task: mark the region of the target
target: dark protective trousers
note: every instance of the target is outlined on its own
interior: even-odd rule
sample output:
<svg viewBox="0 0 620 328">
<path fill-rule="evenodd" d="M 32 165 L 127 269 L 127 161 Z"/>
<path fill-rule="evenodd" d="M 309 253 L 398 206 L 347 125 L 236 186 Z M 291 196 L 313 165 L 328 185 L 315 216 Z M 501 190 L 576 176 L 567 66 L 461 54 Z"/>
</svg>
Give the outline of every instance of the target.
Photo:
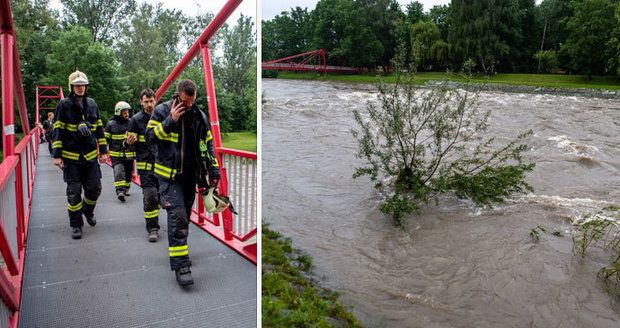
<svg viewBox="0 0 620 328">
<path fill-rule="evenodd" d="M 83 218 L 82 213 L 91 216 L 94 214 L 94 209 L 101 192 L 101 174 L 100 167 L 98 162 L 80 162 L 64 161 L 63 178 L 67 185 L 66 191 L 68 204 L 67 204 L 70 223 L 71 227 L 83 227 Z M 82 199 L 82 189 L 84 192 L 84 196 Z"/>
<path fill-rule="evenodd" d="M 114 185 L 117 195 L 121 193 L 125 193 L 130 189 L 132 179 L 134 163 L 133 159 L 129 160 L 123 159 L 112 158 L 112 164 L 114 175 Z"/>
<path fill-rule="evenodd" d="M 153 171 L 139 171 L 141 185 L 143 192 L 143 199 L 144 215 L 146 223 L 146 230 L 150 232 L 153 229 L 157 230 L 161 229 L 158 223 L 159 203 L 159 193 L 158 195 L 159 184 L 158 180 Z"/>
<path fill-rule="evenodd" d="M 167 213 L 168 235 L 170 264 L 173 271 L 185 267 L 191 266 L 188 250 L 187 240 L 189 225 L 189 219 L 195 198 L 196 190 L 195 176 L 193 172 L 189 172 L 176 176 L 175 181 L 159 178 L 159 189 L 162 208 L 166 209 Z"/>
</svg>

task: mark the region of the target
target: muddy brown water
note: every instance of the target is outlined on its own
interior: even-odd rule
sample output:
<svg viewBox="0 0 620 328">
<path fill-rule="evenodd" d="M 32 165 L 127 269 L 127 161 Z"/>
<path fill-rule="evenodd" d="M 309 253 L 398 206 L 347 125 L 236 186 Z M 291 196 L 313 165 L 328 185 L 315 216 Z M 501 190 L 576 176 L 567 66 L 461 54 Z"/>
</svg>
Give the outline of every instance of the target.
<svg viewBox="0 0 620 328">
<path fill-rule="evenodd" d="M 450 196 L 443 197 L 440 205 L 425 208 L 419 216 L 408 217 L 406 230 L 395 228 L 390 219 L 378 211 L 380 199 L 367 178 L 352 180 L 353 169 L 361 163 L 355 156 L 356 144 L 350 132 L 355 125 L 351 110 L 362 109 L 377 97 L 373 86 L 331 82 L 299 81 L 262 79 L 266 101 L 262 113 L 263 219 L 273 228 L 292 238 L 294 245 L 313 256 L 318 283 L 341 293 L 341 298 L 367 327 L 620 327 L 620 301 L 605 292 L 596 277 L 597 270 L 608 262 L 610 254 L 595 248 L 584 260 L 572 252 L 570 219 L 620 201 L 620 101 L 611 99 L 495 92 L 480 94 L 480 107 L 492 111 L 490 133 L 502 139 L 529 128 L 534 131 L 528 156 L 538 164 L 527 179 L 536 190 L 533 194 L 517 196 L 495 208 L 479 208 Z M 544 234 L 538 243 L 532 242 L 528 231 L 539 225 L 562 232 L 564 238 Z"/>
</svg>

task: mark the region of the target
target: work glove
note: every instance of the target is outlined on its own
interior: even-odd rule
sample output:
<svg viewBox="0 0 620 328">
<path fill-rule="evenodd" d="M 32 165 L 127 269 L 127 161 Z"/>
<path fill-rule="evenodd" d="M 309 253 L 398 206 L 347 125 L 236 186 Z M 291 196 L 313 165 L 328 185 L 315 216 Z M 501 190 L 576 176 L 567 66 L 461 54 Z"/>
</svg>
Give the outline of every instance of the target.
<svg viewBox="0 0 620 328">
<path fill-rule="evenodd" d="M 86 122 L 80 122 L 78 126 L 78 131 L 82 137 L 90 137 L 92 134 L 90 128 L 91 127 L 90 123 Z"/>
</svg>

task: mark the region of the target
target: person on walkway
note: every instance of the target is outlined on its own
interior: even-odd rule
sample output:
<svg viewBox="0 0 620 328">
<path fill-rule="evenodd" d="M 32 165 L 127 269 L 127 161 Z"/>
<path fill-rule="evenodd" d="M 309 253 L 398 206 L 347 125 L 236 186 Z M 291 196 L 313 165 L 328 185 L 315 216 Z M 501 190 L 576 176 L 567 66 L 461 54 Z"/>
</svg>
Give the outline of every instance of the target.
<svg viewBox="0 0 620 328">
<path fill-rule="evenodd" d="M 189 230 L 189 220 L 196 193 L 196 183 L 200 187 L 217 186 L 220 178 L 219 166 L 215 156 L 210 125 L 207 115 L 199 109 L 195 103 L 197 90 L 194 82 L 190 80 L 182 80 L 177 84 L 175 96 L 170 100 L 157 106 L 147 126 L 146 135 L 147 144 L 157 145 L 157 153 L 153 171 L 159 179 L 159 189 L 161 205 L 167 212 L 169 254 L 171 270 L 175 271 L 177 282 L 182 286 L 187 286 L 193 284 L 190 268 L 191 264 L 189 257 L 187 238 Z"/>
<path fill-rule="evenodd" d="M 52 147 L 53 129 L 54 113 L 52 112 L 48 112 L 47 115 L 47 119 L 43 122 L 42 127 L 44 134 L 45 141 L 48 143 L 48 149 L 50 153 L 51 156 L 52 152 Z"/>
<path fill-rule="evenodd" d="M 108 156 L 107 143 L 104 137 L 103 126 L 95 101 L 87 95 L 87 89 L 89 82 L 87 76 L 82 72 L 77 70 L 69 75 L 69 86 L 70 94 L 59 102 L 54 113 L 55 120 L 53 126 L 52 153 L 54 164 L 63 170 L 63 178 L 67 185 L 66 191 L 68 203 L 67 205 L 70 223 L 72 230 L 72 238 L 77 239 L 82 238 L 83 214 L 90 226 L 95 226 L 94 208 L 101 192 L 101 172 L 97 157 L 100 163 L 106 162 Z M 85 193 L 82 199 L 82 188 Z"/>
<path fill-rule="evenodd" d="M 115 114 L 110 120 L 106 126 L 105 133 L 105 137 L 108 141 L 112 166 L 114 174 L 114 185 L 118 199 L 122 202 L 125 202 L 126 198 L 129 194 L 132 178 L 135 154 L 134 147 L 126 143 L 126 138 L 129 125 L 129 111 L 131 108 L 127 102 L 119 101 L 115 106 Z"/>
<path fill-rule="evenodd" d="M 143 192 L 143 200 L 144 216 L 146 223 L 146 229 L 148 233 L 148 240 L 155 243 L 158 239 L 158 232 L 160 228 L 158 222 L 159 204 L 160 206 L 158 191 L 159 185 L 158 180 L 154 173 L 155 155 L 157 151 L 156 146 L 146 144 L 145 134 L 147 125 L 150 119 L 156 104 L 155 93 L 149 87 L 141 92 L 140 101 L 143 110 L 133 116 L 129 122 L 128 134 L 126 142 L 130 145 L 135 145 L 136 159 L 136 168 L 140 177 L 140 182 Z"/>
</svg>

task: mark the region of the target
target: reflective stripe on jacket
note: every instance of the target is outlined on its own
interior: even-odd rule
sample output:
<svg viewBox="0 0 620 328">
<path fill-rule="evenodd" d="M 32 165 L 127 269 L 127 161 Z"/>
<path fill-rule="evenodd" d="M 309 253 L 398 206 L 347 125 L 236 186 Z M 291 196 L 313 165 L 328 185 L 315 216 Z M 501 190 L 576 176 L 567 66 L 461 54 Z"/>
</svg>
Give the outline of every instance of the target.
<svg viewBox="0 0 620 328">
<path fill-rule="evenodd" d="M 108 153 L 107 144 L 103 130 L 103 124 L 100 118 L 97 105 L 94 100 L 84 95 L 81 105 L 81 107 L 72 91 L 69 96 L 59 101 L 55 111 L 53 127 L 52 148 L 52 156 L 55 158 L 63 158 L 64 160 L 79 161 L 94 161 L 97 157 L 98 153 L 103 154 Z M 90 126 L 91 136 L 87 137 L 82 136 L 78 131 L 78 126 L 82 123 L 86 123 Z"/>
<path fill-rule="evenodd" d="M 159 176 L 169 180 L 174 180 L 175 176 L 182 173 L 183 165 L 183 160 L 182 151 L 183 147 L 193 147 L 194 153 L 200 164 L 197 172 L 200 177 L 206 177 L 207 173 L 212 178 L 220 178 L 219 166 L 215 155 L 210 127 L 210 124 L 204 112 L 200 111 L 195 103 L 189 111 L 194 111 L 199 114 L 193 125 L 196 142 L 190 145 L 184 145 L 185 141 L 181 128 L 181 120 L 178 124 L 173 121 L 170 115 L 172 100 L 170 100 L 157 106 L 148 122 L 146 130 L 146 139 L 147 143 L 157 145 L 157 153 L 154 168 L 154 172 Z"/>
</svg>

